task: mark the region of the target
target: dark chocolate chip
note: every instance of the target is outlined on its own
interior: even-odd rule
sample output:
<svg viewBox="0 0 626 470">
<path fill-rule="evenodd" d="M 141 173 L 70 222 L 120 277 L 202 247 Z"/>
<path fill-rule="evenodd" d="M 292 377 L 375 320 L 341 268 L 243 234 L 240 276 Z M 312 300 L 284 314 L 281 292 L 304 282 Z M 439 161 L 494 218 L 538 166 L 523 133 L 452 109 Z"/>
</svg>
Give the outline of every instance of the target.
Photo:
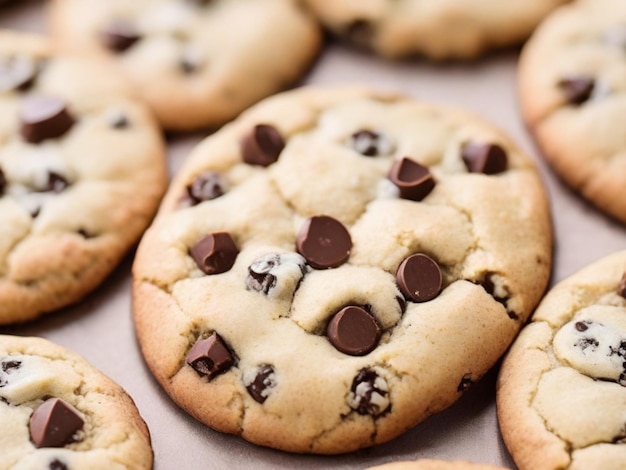
<svg viewBox="0 0 626 470">
<path fill-rule="evenodd" d="M 3 170 L 1 168 L 0 171 L 0 197 L 4 194 L 7 183 L 7 181 Z"/>
<path fill-rule="evenodd" d="M 382 378 L 373 370 L 369 368 L 363 368 L 354 379 L 351 388 L 352 395 L 350 406 L 358 413 L 362 415 L 380 416 L 391 408 L 391 404 L 388 397 L 389 393 L 387 382 Z"/>
<path fill-rule="evenodd" d="M 621 297 L 626 298 L 626 272 L 624 272 L 618 286 L 617 292 Z"/>
<path fill-rule="evenodd" d="M 583 332 L 587 330 L 588 328 L 588 324 L 585 322 L 580 321 L 575 323 L 575 329 L 580 332 Z"/>
<path fill-rule="evenodd" d="M 186 189 L 188 197 L 191 201 L 192 205 L 198 204 L 204 201 L 212 200 L 225 194 L 227 187 L 226 183 L 219 173 L 209 171 L 198 175 Z"/>
<path fill-rule="evenodd" d="M 200 269 L 208 275 L 223 273 L 231 269 L 236 259 L 239 252 L 230 234 L 226 232 L 216 232 L 207 235 L 200 240 L 190 249 L 190 253 Z"/>
<path fill-rule="evenodd" d="M 248 289 L 263 293 L 267 295 L 276 287 L 279 274 L 282 270 L 284 276 L 300 277 L 300 281 L 307 271 L 307 267 L 305 259 L 301 256 L 295 253 L 289 253 L 283 254 L 271 253 L 255 260 L 248 268 L 248 276 L 246 280 L 246 285 Z"/>
<path fill-rule="evenodd" d="M 464 392 L 470 389 L 471 387 L 474 383 L 472 379 L 472 374 L 470 373 L 466 373 L 462 378 L 457 388 L 457 392 Z"/>
<path fill-rule="evenodd" d="M 369 353 L 376 347 L 381 336 L 381 329 L 375 317 L 364 308 L 357 306 L 346 306 L 333 316 L 327 327 L 327 335 L 332 345 L 338 350 L 343 353 L 355 356 L 361 356 Z"/>
<path fill-rule="evenodd" d="M 272 388 L 276 387 L 276 375 L 274 369 L 271 365 L 264 364 L 257 369 L 256 374 L 252 382 L 246 385 L 246 389 L 254 400 L 261 404 L 266 401 Z"/>
<path fill-rule="evenodd" d="M 0 92 L 4 92 L 16 90 L 24 91 L 30 88 L 33 84 L 39 72 L 37 62 L 30 57 L 23 55 L 16 55 L 0 60 Z"/>
<path fill-rule="evenodd" d="M 266 167 L 276 162 L 285 146 L 284 140 L 278 130 L 272 126 L 264 124 L 259 124 L 254 127 L 249 134 L 244 137 L 241 144 L 242 155 L 243 161 L 249 164 Z"/>
<path fill-rule="evenodd" d="M 68 469 L 67 465 L 62 462 L 58 459 L 55 459 L 50 462 L 49 466 L 49 470 L 68 470 Z"/>
<path fill-rule="evenodd" d="M 507 167 L 507 157 L 506 153 L 502 147 L 496 144 L 487 144 L 470 142 L 463 146 L 461 152 L 461 156 L 469 172 L 474 173 L 481 173 L 489 175 L 497 174 L 506 171 Z"/>
<path fill-rule="evenodd" d="M 213 333 L 211 336 L 205 339 L 199 339 L 190 350 L 186 358 L 186 362 L 200 375 L 207 376 L 210 381 L 217 376 L 224 373 L 234 365 L 235 360 L 232 354 L 222 339 L 217 333 Z"/>
<path fill-rule="evenodd" d="M 65 102 L 59 98 L 47 96 L 32 96 L 25 99 L 22 104 L 19 114 L 21 122 L 21 135 L 27 142 L 36 144 L 48 139 L 58 138 L 68 132 L 75 122 L 74 119 L 67 109 Z"/>
<path fill-rule="evenodd" d="M 112 51 L 120 53 L 125 51 L 137 42 L 141 37 L 140 33 L 133 24 L 125 20 L 115 20 L 108 24 L 101 33 L 101 39 L 103 44 Z"/>
<path fill-rule="evenodd" d="M 432 191 L 436 183 L 434 178 L 428 168 L 404 156 L 401 160 L 394 162 L 388 176 L 391 181 L 400 189 L 400 198 L 416 201 L 421 201 Z"/>
<path fill-rule="evenodd" d="M 390 155 L 394 150 L 394 146 L 390 139 L 383 134 L 369 130 L 363 129 L 352 134 L 349 140 L 349 146 L 359 153 L 365 156 L 381 156 Z"/>
<path fill-rule="evenodd" d="M 594 78 L 587 76 L 573 76 L 569 77 L 565 77 L 558 82 L 558 86 L 564 95 L 567 102 L 573 105 L 580 105 L 588 100 L 592 94 L 595 86 L 595 82 Z"/>
<path fill-rule="evenodd" d="M 65 190 L 69 186 L 69 182 L 65 178 L 59 174 L 51 171 L 48 171 L 48 180 L 47 184 L 46 191 L 52 192 L 59 193 Z"/>
<path fill-rule="evenodd" d="M 62 447 L 75 441 L 75 434 L 83 428 L 84 422 L 77 410 L 63 400 L 56 398 L 51 398 L 46 401 L 35 410 L 30 419 L 29 426 L 30 436 L 32 441 L 37 448 L 46 447 Z"/>
<path fill-rule="evenodd" d="M 21 366 L 21 361 L 13 360 L 5 360 L 1 362 L 1 368 L 3 372 L 10 372 L 10 371 L 19 369 Z"/>
<path fill-rule="evenodd" d="M 413 254 L 402 261 L 397 270 L 396 275 L 397 283 L 402 293 L 409 299 L 415 302 L 426 302 L 438 296 L 441 291 L 443 278 L 441 270 L 438 264 L 431 258 L 424 254 Z"/>
<path fill-rule="evenodd" d="M 298 233 L 296 243 L 298 252 L 303 256 L 312 267 L 318 269 L 333 268 L 339 266 L 348 260 L 352 246 L 352 242 L 349 232 L 340 222 L 333 218 L 328 216 L 315 216 L 306 220 Z"/>
</svg>

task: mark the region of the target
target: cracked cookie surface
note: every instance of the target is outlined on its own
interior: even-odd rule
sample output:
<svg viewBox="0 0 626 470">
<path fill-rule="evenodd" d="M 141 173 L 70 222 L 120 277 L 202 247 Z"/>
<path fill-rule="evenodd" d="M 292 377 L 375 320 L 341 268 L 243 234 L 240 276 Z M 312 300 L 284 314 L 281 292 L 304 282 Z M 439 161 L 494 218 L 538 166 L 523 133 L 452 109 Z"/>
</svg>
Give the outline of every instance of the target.
<svg viewBox="0 0 626 470">
<path fill-rule="evenodd" d="M 626 467 L 625 427 L 626 387 L 626 252 L 619 252 L 592 264 L 555 286 L 542 301 L 532 318 L 532 322 L 522 330 L 503 363 L 498 381 L 497 399 L 499 420 L 505 442 L 520 469 L 617 469 Z"/>
<path fill-rule="evenodd" d="M 25 321 L 80 300 L 108 275 L 150 222 L 167 184 L 163 142 L 154 120 L 141 103 L 134 99 L 127 84 L 102 62 L 80 58 L 56 55 L 43 38 L 10 32 L 0 32 L 0 324 Z"/>
<path fill-rule="evenodd" d="M 626 114 L 626 3 L 609 0 L 581 0 L 557 10 L 539 27 L 522 52 L 519 70 L 520 101 L 524 117 L 544 155 L 555 171 L 566 183 L 604 212 L 626 224 L 626 138 L 616 125 Z"/>
<path fill-rule="evenodd" d="M 388 441 L 432 414 L 449 406 L 490 368 L 512 340 L 544 291 L 551 263 L 551 233 L 547 199 L 534 165 L 506 136 L 471 114 L 426 105 L 405 97 L 361 89 L 327 89 L 305 88 L 268 99 L 199 144 L 171 185 L 155 221 L 140 243 L 134 265 L 133 309 L 138 338 L 148 366 L 171 397 L 190 414 L 216 430 L 238 434 L 254 443 L 296 452 L 339 453 Z"/>
<path fill-rule="evenodd" d="M 0 448 L 0 470 L 36 469 L 47 470 L 108 469 L 151 469 L 153 460 L 149 432 L 132 400 L 121 387 L 92 366 L 79 355 L 41 338 L 0 335 Z"/>
<path fill-rule="evenodd" d="M 135 85 L 139 94 L 149 104 L 164 127 L 169 130 L 188 130 L 223 124 L 257 101 L 285 88 L 297 80 L 309 67 L 321 47 L 322 35 L 317 22 L 293 0 L 106 0 L 54 0 L 51 7 L 53 35 L 64 48 L 102 54 L 114 60 Z"/>
<path fill-rule="evenodd" d="M 492 49 L 516 45 L 525 41 L 539 22 L 552 10 L 569 0 L 484 0 L 468 2 L 463 0 L 446 0 L 434 2 L 427 0 L 410 0 L 402 1 L 372 0 L 345 2 L 329 0 L 304 0 L 332 32 L 356 45 L 370 49 L 383 56 L 396 59 L 417 55 L 423 55 L 433 59 L 467 59 L 474 58 Z"/>
</svg>

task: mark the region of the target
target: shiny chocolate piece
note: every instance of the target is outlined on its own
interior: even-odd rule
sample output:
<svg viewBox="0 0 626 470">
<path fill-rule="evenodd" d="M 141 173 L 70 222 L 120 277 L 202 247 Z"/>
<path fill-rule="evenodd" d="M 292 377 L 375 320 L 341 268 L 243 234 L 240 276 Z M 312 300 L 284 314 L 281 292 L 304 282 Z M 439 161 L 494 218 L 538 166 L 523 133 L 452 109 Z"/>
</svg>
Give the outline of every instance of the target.
<svg viewBox="0 0 626 470">
<path fill-rule="evenodd" d="M 442 285 L 442 273 L 440 268 L 434 260 L 425 254 L 413 254 L 402 261 L 397 270 L 396 275 L 397 283 L 402 293 L 409 299 L 415 302 L 426 302 L 438 296 L 441 291 Z"/>
<path fill-rule="evenodd" d="M 69 182 L 61 175 L 55 172 L 49 171 L 48 174 L 48 180 L 47 184 L 46 191 L 52 192 L 59 193 L 65 190 L 69 186 Z"/>
<path fill-rule="evenodd" d="M 496 144 L 487 144 L 470 142 L 463 145 L 461 152 L 461 156 L 469 172 L 474 173 L 482 173 L 488 175 L 498 174 L 507 170 L 507 157 L 506 153 L 502 147 Z"/>
<path fill-rule="evenodd" d="M 227 188 L 227 184 L 220 174 L 212 171 L 207 171 L 197 176 L 186 188 L 188 197 L 192 205 L 196 205 L 202 202 L 215 199 L 225 194 Z"/>
<path fill-rule="evenodd" d="M 369 353 L 376 347 L 380 339 L 382 333 L 378 322 L 373 315 L 362 307 L 350 305 L 343 308 L 337 313 L 333 317 L 328 324 L 326 333 L 332 345 L 338 350 L 343 353 L 354 356 L 361 356 Z"/>
<path fill-rule="evenodd" d="M 336 268 L 348 260 L 352 246 L 352 242 L 349 232 L 340 222 L 333 218 L 328 216 L 315 216 L 306 220 L 298 233 L 296 243 L 298 252 L 305 258 L 309 265 L 316 269 Z"/>
<path fill-rule="evenodd" d="M 54 458 L 49 464 L 48 469 L 51 470 L 68 470 L 68 469 L 67 465 L 58 459 Z"/>
<path fill-rule="evenodd" d="M 570 77 L 565 77 L 558 82 L 558 87 L 562 92 L 567 102 L 572 105 L 580 105 L 590 99 L 595 87 L 595 81 L 593 77 L 585 76 L 572 76 Z"/>
<path fill-rule="evenodd" d="M 24 91 L 30 88 L 33 84 L 39 72 L 37 61 L 30 57 L 25 55 L 14 55 L 0 60 L 0 92 L 16 91 Z"/>
<path fill-rule="evenodd" d="M 23 138 L 30 143 L 36 144 L 48 139 L 58 138 L 68 132 L 75 122 L 74 119 L 67 109 L 65 102 L 59 98 L 47 96 L 31 96 L 24 100 L 20 109 L 19 114 L 21 122 L 21 127 L 20 131 Z"/>
<path fill-rule="evenodd" d="M 416 201 L 421 201 L 432 191 L 436 183 L 434 178 L 428 168 L 406 157 L 394 163 L 389 173 L 388 177 L 399 189 L 401 198 Z"/>
<path fill-rule="evenodd" d="M 370 368 L 364 368 L 356 375 L 351 386 L 351 392 L 349 400 L 350 407 L 362 415 L 380 416 L 390 409 L 391 405 L 389 397 L 389 388 L 386 380 L 378 375 L 375 371 Z"/>
<path fill-rule="evenodd" d="M 248 392 L 254 400 L 261 404 L 265 402 L 271 391 L 276 385 L 276 376 L 273 366 L 266 364 L 262 364 L 257 370 L 253 380 L 245 385 Z"/>
<path fill-rule="evenodd" d="M 255 260 L 248 268 L 248 275 L 246 279 L 246 286 L 249 290 L 253 290 L 267 295 L 274 294 L 280 295 L 288 291 L 292 292 L 298 285 L 308 270 L 305 259 L 300 255 L 296 253 L 270 253 Z"/>
<path fill-rule="evenodd" d="M 224 373 L 234 365 L 235 361 L 233 356 L 221 337 L 217 333 L 213 333 L 211 336 L 205 339 L 198 339 L 187 355 L 186 362 L 200 375 L 207 376 L 210 381 L 217 376 Z"/>
<path fill-rule="evenodd" d="M 626 272 L 624 272 L 620 281 L 617 291 L 619 295 L 625 298 L 626 298 Z"/>
<path fill-rule="evenodd" d="M 46 401 L 35 410 L 31 416 L 29 424 L 29 428 L 31 440 L 37 448 L 46 447 L 62 447 L 75 441 L 75 434 L 83 428 L 84 422 L 76 409 L 64 401 L 58 398 L 51 398 Z"/>
<path fill-rule="evenodd" d="M 226 232 L 216 232 L 207 235 L 200 240 L 190 249 L 190 253 L 200 269 L 205 273 L 209 275 L 223 273 L 231 269 L 236 259 L 239 252 L 230 234 Z"/>
<path fill-rule="evenodd" d="M 388 137 L 381 133 L 365 129 L 353 133 L 348 142 L 349 146 L 359 153 L 365 156 L 387 156 L 394 152 L 394 146 L 392 141 Z"/>
<path fill-rule="evenodd" d="M 4 194 L 7 183 L 7 181 L 3 170 L 1 168 L 0 171 L 0 197 Z"/>
<path fill-rule="evenodd" d="M 276 162 L 285 146 L 284 140 L 278 130 L 272 126 L 264 124 L 260 124 L 255 126 L 249 134 L 245 136 L 241 143 L 242 157 L 245 163 L 266 167 Z"/>
<path fill-rule="evenodd" d="M 112 51 L 119 53 L 124 52 L 141 39 L 141 35 L 135 26 L 131 23 L 125 20 L 114 20 L 107 25 L 101 32 L 101 38 L 103 45 Z"/>
</svg>

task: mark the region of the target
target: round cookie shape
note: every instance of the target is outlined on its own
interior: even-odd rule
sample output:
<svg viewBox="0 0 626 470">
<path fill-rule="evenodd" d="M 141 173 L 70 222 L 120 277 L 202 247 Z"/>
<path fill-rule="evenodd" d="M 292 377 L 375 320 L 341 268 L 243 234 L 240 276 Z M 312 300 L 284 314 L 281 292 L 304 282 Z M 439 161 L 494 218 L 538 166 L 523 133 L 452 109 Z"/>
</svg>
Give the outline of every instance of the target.
<svg viewBox="0 0 626 470">
<path fill-rule="evenodd" d="M 460 460 L 454 461 L 449 461 L 430 459 L 421 459 L 414 461 L 403 461 L 393 462 L 368 468 L 367 470 L 506 470 L 504 467 L 469 462 Z"/>
<path fill-rule="evenodd" d="M 0 324 L 22 322 L 79 301 L 106 278 L 148 225 L 155 213 L 167 182 L 163 139 L 149 111 L 134 98 L 128 82 L 116 75 L 114 69 L 101 61 L 54 54 L 44 38 L 11 32 L 0 32 Z"/>
<path fill-rule="evenodd" d="M 555 8 L 570 0 L 484 0 L 469 2 L 462 0 L 445 0 L 434 2 L 426 0 L 411 0 L 400 2 L 381 0 L 371 0 L 356 2 L 339 2 L 331 0 L 305 0 L 305 2 L 332 33 L 357 46 L 371 50 L 385 58 L 398 59 L 419 55 L 438 60 L 451 59 L 473 59 L 490 50 L 517 45 L 526 40 L 540 21 Z"/>
<path fill-rule="evenodd" d="M 199 144 L 173 182 L 153 223 L 141 241 L 133 267 L 133 312 L 141 350 L 152 372 L 173 400 L 197 419 L 219 431 L 237 434 L 252 442 L 289 451 L 328 454 L 346 452 L 390 440 L 429 416 L 451 405 L 491 367 L 508 346 L 546 288 L 551 259 L 551 232 L 547 199 L 534 165 L 506 136 L 471 114 L 416 102 L 408 97 L 357 88 L 303 88 L 265 100 Z M 204 235 L 227 232 L 238 252 L 229 270 L 208 274 L 189 251 Z M 271 126 L 284 144 L 273 163 L 265 166 L 244 159 L 245 139 L 258 125 Z M 461 150 L 471 142 L 498 145 L 506 155 L 506 169 L 496 174 L 468 171 Z M 390 170 L 407 159 L 430 175 L 431 189 L 418 200 L 398 186 L 398 173 Z M 217 175 L 227 189 L 219 197 L 189 204 L 189 190 L 208 174 Z"/>
<path fill-rule="evenodd" d="M 42 338 L 0 335 L 0 416 L 3 424 L 0 428 L 0 451 L 3 455 L 0 469 L 77 469 L 81 468 L 100 469 L 114 468 L 127 469 L 151 469 L 153 462 L 150 434 L 131 397 L 116 383 L 96 369 L 81 356 Z"/>
<path fill-rule="evenodd" d="M 308 69 L 321 47 L 322 39 L 321 28 L 309 13 L 298 4 L 300 0 L 132 0 L 53 0 L 51 7 L 51 33 L 62 48 L 106 56 L 117 64 L 133 83 L 139 96 L 150 106 L 165 130 L 184 131 L 221 125 L 254 103 L 283 89 L 295 81 Z"/>
<path fill-rule="evenodd" d="M 519 68 L 519 87 L 521 107 L 525 120 L 545 158 L 563 181 L 602 211 L 626 224 L 626 137 L 614 126 L 626 113 L 626 4 L 609 0 L 592 1 L 582 0 L 560 8 L 550 15 L 534 34 L 522 51 Z"/>
<path fill-rule="evenodd" d="M 522 331 L 505 358 L 498 379 L 497 397 L 498 417 L 504 440 L 520 470 L 541 469 L 624 468 L 626 464 L 624 413 L 626 406 L 626 300 L 626 252 L 619 252 L 595 262 L 556 285 L 543 299 L 529 323 Z"/>
</svg>

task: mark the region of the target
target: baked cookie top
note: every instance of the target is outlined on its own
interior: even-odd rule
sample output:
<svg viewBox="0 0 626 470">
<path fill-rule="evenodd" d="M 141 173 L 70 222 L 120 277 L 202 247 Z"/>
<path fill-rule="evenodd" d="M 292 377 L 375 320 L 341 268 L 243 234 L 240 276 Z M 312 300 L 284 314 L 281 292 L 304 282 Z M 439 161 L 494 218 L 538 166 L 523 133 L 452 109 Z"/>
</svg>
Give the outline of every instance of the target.
<svg viewBox="0 0 626 470">
<path fill-rule="evenodd" d="M 369 468 L 368 470 L 507 470 L 502 467 L 457 460 L 455 461 L 449 461 L 430 459 L 419 459 L 421 460 L 411 461 L 393 462 Z"/>
<path fill-rule="evenodd" d="M 620 469 L 626 467 L 626 435 L 624 427 L 626 403 L 626 252 L 620 252 L 597 261 L 560 283 L 547 294 L 534 314 L 531 323 L 522 330 L 503 363 L 498 381 L 497 401 L 499 420 L 505 442 L 520 469 Z"/>
<path fill-rule="evenodd" d="M 538 29 L 522 52 L 519 69 L 519 80 L 521 107 L 526 121 L 545 157 L 563 180 L 599 208 L 622 222 L 626 222 L 626 137 L 616 124 L 626 115 L 626 3 L 612 0 L 580 0 L 555 12 Z"/>
<path fill-rule="evenodd" d="M 570 0 L 440 0 L 436 1 L 422 0 L 408 0 L 400 2 L 377 0 L 342 2 L 331 0 L 304 0 L 331 31 L 356 45 L 370 49 L 387 58 L 397 59 L 417 55 L 423 55 L 433 59 L 469 59 L 477 57 L 488 50 L 519 44 L 526 40 L 538 23 L 553 9 Z"/>
<path fill-rule="evenodd" d="M 24 321 L 77 301 L 102 281 L 150 222 L 166 185 L 166 173 L 163 141 L 151 116 L 132 96 L 127 84 L 101 62 L 53 54 L 43 38 L 4 31 L 0 33 L 0 324 Z"/>
<path fill-rule="evenodd" d="M 217 430 L 238 434 L 255 443 L 295 452 L 340 453 L 386 441 L 454 402 L 496 362 L 537 303 L 547 283 L 551 260 L 551 228 L 546 197 L 534 165 L 506 136 L 474 116 L 416 102 L 410 98 L 355 88 L 305 88 L 266 100 L 200 144 L 190 155 L 165 197 L 157 218 L 140 243 L 134 265 L 134 315 L 141 348 L 149 367 L 171 397 L 190 414 Z"/>
<path fill-rule="evenodd" d="M 162 125 L 168 130 L 187 130 L 223 124 L 257 101 L 278 91 L 297 80 L 309 67 L 321 46 L 321 31 L 316 21 L 293 0 L 53 0 L 51 7 L 51 27 L 53 35 L 64 48 L 103 54 L 115 60 L 136 86 L 138 92 L 154 111 Z"/>
<path fill-rule="evenodd" d="M 92 366 L 79 355 L 41 338 L 0 335 L 0 454 L 0 470 L 30 470 L 34 469 L 65 470 L 90 469 L 98 470 L 125 469 L 151 469 L 153 457 L 148 430 L 132 400 L 121 387 Z"/>
</svg>

